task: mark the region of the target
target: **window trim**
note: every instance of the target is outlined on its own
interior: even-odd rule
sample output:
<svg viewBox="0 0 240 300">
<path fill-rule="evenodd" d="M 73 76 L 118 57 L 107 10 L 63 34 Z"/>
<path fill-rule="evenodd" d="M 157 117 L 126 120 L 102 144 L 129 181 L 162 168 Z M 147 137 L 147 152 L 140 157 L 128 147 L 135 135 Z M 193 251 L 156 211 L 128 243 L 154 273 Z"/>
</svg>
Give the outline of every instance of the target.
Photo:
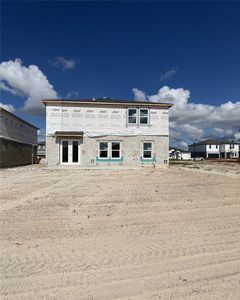
<svg viewBox="0 0 240 300">
<path fill-rule="evenodd" d="M 139 109 L 138 118 L 138 125 L 144 126 L 148 126 L 150 123 L 150 117 L 149 108 L 139 108 L 138 111 Z M 141 110 L 147 110 L 148 114 L 147 115 L 147 123 L 141 123 Z"/>
<path fill-rule="evenodd" d="M 145 160 L 149 160 L 153 159 L 153 142 L 151 141 L 143 141 L 142 144 L 142 158 Z M 146 143 L 150 143 L 151 145 L 151 157 L 149 158 L 145 158 L 144 156 L 144 144 Z M 149 151 L 150 150 L 145 150 L 145 151 Z"/>
<path fill-rule="evenodd" d="M 98 158 L 104 160 L 110 159 L 109 158 L 109 142 L 107 141 L 98 141 Z M 107 157 L 100 157 L 100 143 L 107 143 Z"/>
<path fill-rule="evenodd" d="M 127 111 L 127 124 L 130 125 L 138 125 L 138 117 L 139 113 L 138 112 L 138 108 L 134 107 L 130 108 L 128 108 Z M 136 110 L 136 122 L 134 123 L 129 123 L 129 110 Z"/>
</svg>

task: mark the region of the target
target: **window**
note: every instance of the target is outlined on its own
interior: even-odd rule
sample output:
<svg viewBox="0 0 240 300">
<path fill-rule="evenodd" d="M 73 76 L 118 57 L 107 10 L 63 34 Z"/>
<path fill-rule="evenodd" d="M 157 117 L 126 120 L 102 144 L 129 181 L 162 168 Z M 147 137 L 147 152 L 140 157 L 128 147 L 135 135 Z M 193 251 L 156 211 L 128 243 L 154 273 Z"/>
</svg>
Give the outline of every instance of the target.
<svg viewBox="0 0 240 300">
<path fill-rule="evenodd" d="M 79 146 L 78 148 L 79 144 L 78 141 L 73 141 L 72 144 L 72 162 L 78 162 L 78 150 Z"/>
<path fill-rule="evenodd" d="M 216 149 L 218 149 L 218 145 L 216 145 Z"/>
<path fill-rule="evenodd" d="M 99 157 L 102 158 L 108 158 L 108 142 L 99 142 Z"/>
<path fill-rule="evenodd" d="M 143 145 L 143 158 L 146 159 L 151 159 L 152 157 L 152 143 L 150 142 L 144 142 Z"/>
<path fill-rule="evenodd" d="M 137 122 L 137 109 L 128 109 L 128 123 L 131 124 L 136 124 Z"/>
<path fill-rule="evenodd" d="M 138 124 L 145 125 L 149 124 L 149 109 L 145 108 L 140 109 L 132 108 L 130 109 L 128 109 L 128 124 Z"/>
<path fill-rule="evenodd" d="M 120 158 L 120 142 L 112 142 L 111 145 L 112 153 L 111 157 L 114 159 L 115 158 Z"/>
<path fill-rule="evenodd" d="M 63 141 L 62 144 L 62 162 L 65 163 L 63 162 L 68 162 L 68 141 Z"/>
<path fill-rule="evenodd" d="M 211 145 L 209 145 L 209 149 L 211 149 Z"/>
<path fill-rule="evenodd" d="M 120 142 L 99 142 L 99 158 L 106 159 L 110 158 L 113 159 L 117 159 L 121 157 L 121 153 Z"/>
<path fill-rule="evenodd" d="M 140 112 L 139 119 L 139 123 L 142 124 L 148 124 L 149 122 L 149 110 L 147 109 L 140 109 L 139 112 Z"/>
</svg>

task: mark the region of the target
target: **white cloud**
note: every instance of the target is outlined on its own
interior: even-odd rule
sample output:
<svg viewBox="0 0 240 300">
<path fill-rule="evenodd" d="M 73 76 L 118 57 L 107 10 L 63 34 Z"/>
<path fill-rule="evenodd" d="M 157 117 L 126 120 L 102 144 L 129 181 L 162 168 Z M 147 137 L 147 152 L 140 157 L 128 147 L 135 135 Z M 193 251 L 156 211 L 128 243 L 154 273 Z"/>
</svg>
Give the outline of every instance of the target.
<svg viewBox="0 0 240 300">
<path fill-rule="evenodd" d="M 146 101 L 146 94 L 142 91 L 136 88 L 133 88 L 132 90 L 135 96 L 135 100 L 140 101 Z"/>
<path fill-rule="evenodd" d="M 240 132 L 238 132 L 234 134 L 234 138 L 235 140 L 240 142 Z"/>
<path fill-rule="evenodd" d="M 49 82 L 46 76 L 42 72 L 36 65 L 24 66 L 20 59 L 17 59 L 14 61 L 11 60 L 0 64 L 0 89 L 11 93 L 14 95 L 20 95 L 26 98 L 24 105 L 22 109 L 24 112 L 33 114 L 40 115 L 44 113 L 44 106 L 41 101 L 44 98 L 56 98 L 58 97 L 57 93 Z"/>
<path fill-rule="evenodd" d="M 182 141 L 178 143 L 180 144 L 179 145 L 180 149 L 184 150 L 188 150 L 188 144 L 186 142 Z"/>
<path fill-rule="evenodd" d="M 15 111 L 15 107 L 14 109 L 13 105 L 9 104 L 4 104 L 0 102 L 0 107 L 8 111 L 13 113 Z"/>
<path fill-rule="evenodd" d="M 75 91 L 71 91 L 67 93 L 66 98 L 70 99 L 71 98 L 78 98 L 79 96 L 79 92 Z"/>
<path fill-rule="evenodd" d="M 162 81 L 166 80 L 176 75 L 177 71 L 176 69 L 171 69 L 173 70 L 169 70 L 162 74 L 161 75 L 159 80 Z"/>
<path fill-rule="evenodd" d="M 190 91 L 182 88 L 171 89 L 170 87 L 164 86 L 154 95 L 146 95 L 146 93 L 136 88 L 133 91 L 136 100 L 139 94 L 144 93 L 146 101 L 155 102 L 173 103 L 174 105 L 170 110 L 170 134 L 171 142 L 175 142 L 179 143 L 182 141 L 196 142 L 204 138 L 212 138 L 225 139 L 234 138 L 234 135 L 240 127 L 240 101 L 234 102 L 229 101 L 218 106 L 198 103 L 198 104 L 190 102 Z"/>
<path fill-rule="evenodd" d="M 70 70 L 76 67 L 76 62 L 77 64 L 76 60 L 72 59 L 68 59 L 63 57 L 64 56 L 58 56 L 53 60 L 55 61 L 49 61 L 52 65 L 61 69 L 64 71 L 66 70 Z"/>
</svg>

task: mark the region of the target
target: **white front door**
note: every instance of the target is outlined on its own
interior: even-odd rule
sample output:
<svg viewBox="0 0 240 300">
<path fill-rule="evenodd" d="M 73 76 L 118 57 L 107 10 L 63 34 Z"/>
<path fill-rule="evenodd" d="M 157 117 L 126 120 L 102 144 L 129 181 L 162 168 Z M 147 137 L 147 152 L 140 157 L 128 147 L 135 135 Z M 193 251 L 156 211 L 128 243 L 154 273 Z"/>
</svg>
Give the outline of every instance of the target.
<svg viewBox="0 0 240 300">
<path fill-rule="evenodd" d="M 71 165 L 80 164 L 80 141 L 76 139 L 62 139 L 60 145 L 60 164 L 63 165 Z"/>
</svg>

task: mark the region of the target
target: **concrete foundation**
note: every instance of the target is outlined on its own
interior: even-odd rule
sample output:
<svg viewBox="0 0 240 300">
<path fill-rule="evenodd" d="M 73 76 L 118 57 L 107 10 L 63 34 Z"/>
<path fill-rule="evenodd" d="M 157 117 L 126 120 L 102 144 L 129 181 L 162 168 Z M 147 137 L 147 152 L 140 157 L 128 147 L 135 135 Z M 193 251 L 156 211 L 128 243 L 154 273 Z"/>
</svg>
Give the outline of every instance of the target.
<svg viewBox="0 0 240 300">
<path fill-rule="evenodd" d="M 168 158 L 169 136 L 130 136 L 126 137 L 120 136 L 115 136 L 93 137 L 84 136 L 84 137 L 80 139 L 80 161 L 79 166 L 87 167 L 92 166 L 112 166 L 110 165 L 117 166 L 129 166 L 158 165 L 168 165 Z M 121 158 L 117 160 L 108 159 L 104 160 L 99 159 L 98 154 L 98 141 L 116 141 L 121 142 Z M 53 136 L 46 136 L 46 158 L 48 166 L 55 166 L 60 164 L 60 138 Z M 142 156 L 142 148 L 143 142 L 152 142 L 153 149 L 152 152 L 152 159 L 144 159 Z"/>
</svg>

